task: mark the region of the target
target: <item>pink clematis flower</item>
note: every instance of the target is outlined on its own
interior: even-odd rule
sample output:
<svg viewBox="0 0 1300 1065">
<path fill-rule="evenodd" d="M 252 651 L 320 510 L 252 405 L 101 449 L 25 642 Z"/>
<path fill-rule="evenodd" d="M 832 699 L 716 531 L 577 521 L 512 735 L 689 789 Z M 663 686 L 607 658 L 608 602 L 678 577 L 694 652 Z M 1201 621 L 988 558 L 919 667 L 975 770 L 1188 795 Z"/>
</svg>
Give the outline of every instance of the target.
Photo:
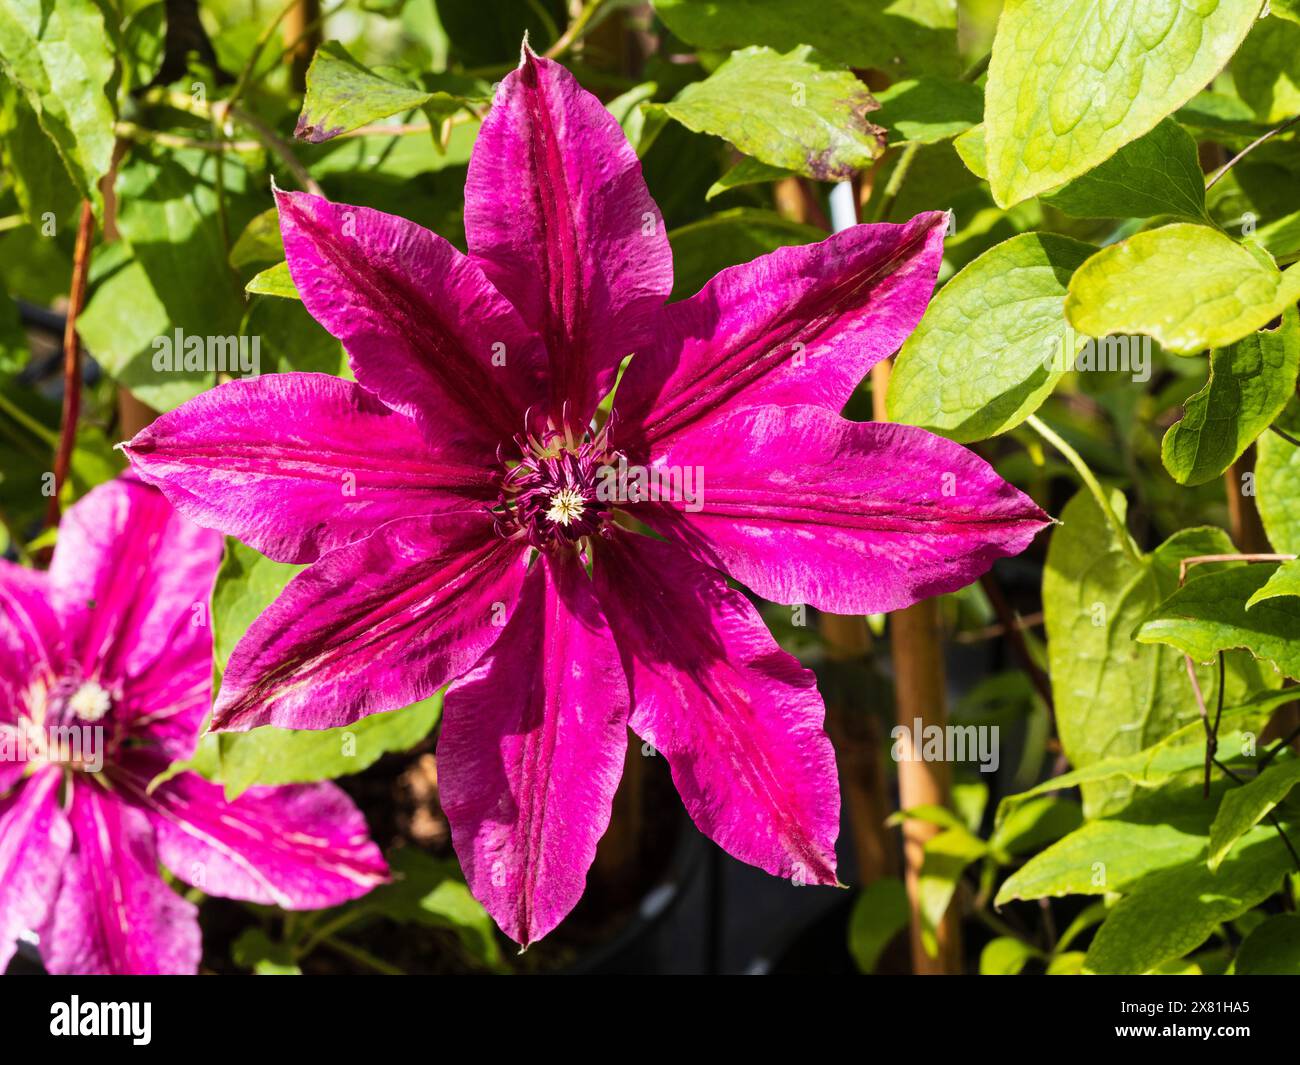
<svg viewBox="0 0 1300 1065">
<path fill-rule="evenodd" d="M 158 864 L 208 893 L 295 909 L 327 907 L 358 896 L 387 879 L 387 868 L 353 803 L 333 784 L 253 788 L 227 803 L 220 786 L 183 771 L 150 790 L 150 783 L 173 762 L 191 757 L 212 697 L 212 636 L 206 610 L 222 552 L 222 538 L 177 515 L 157 491 L 128 477 L 95 488 L 65 514 L 48 574 L 0 560 L 0 947 L 0 973 L 10 963 L 19 933 L 36 929 L 45 966 L 56 974 L 196 973 L 202 948 L 196 907 L 164 882 Z"/>
<path fill-rule="evenodd" d="M 970 451 L 909 426 L 848 423 L 838 413 L 871 365 L 896 350 L 924 313 L 940 260 L 946 216 L 927 213 L 904 225 L 859 226 L 812 246 L 787 248 L 719 274 L 696 297 L 665 307 L 673 270 L 662 219 L 617 122 L 564 68 L 527 51 L 501 86 L 474 148 L 466 191 L 467 256 L 433 233 L 396 217 L 299 193 L 276 194 L 289 267 L 307 310 L 346 347 L 357 382 L 300 373 L 229 383 L 162 417 L 126 446 L 135 468 L 199 524 L 226 530 L 274 559 L 311 563 L 254 624 L 231 657 L 213 726 L 326 728 L 415 701 L 450 683 L 438 747 L 441 795 L 468 883 L 504 931 L 525 946 L 550 931 L 580 899 L 623 765 L 629 727 L 663 754 L 695 824 L 734 857 L 804 883 L 834 884 L 840 797 L 814 676 L 779 648 L 729 574 L 766 599 L 848 613 L 886 611 L 968 584 L 1000 557 L 1023 550 L 1047 519 Z M 596 430 L 597 407 L 632 354 L 608 419 Z M 686 483 L 704 492 L 642 491 Z"/>
</svg>

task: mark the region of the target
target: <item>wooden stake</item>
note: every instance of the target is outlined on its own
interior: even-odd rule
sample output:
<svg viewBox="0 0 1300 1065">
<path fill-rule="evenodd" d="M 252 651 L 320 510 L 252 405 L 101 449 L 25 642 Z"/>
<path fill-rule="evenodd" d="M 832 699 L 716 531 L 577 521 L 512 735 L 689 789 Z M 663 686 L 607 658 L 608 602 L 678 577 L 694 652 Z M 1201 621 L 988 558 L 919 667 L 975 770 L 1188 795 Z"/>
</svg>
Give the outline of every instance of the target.
<svg viewBox="0 0 1300 1065">
<path fill-rule="evenodd" d="M 918 720 L 923 728 L 933 725 L 943 728 L 948 724 L 945 677 L 937 600 L 930 599 L 889 615 L 890 645 L 895 677 L 896 719 L 918 745 L 922 738 L 913 733 Z M 961 972 L 960 930 L 956 912 L 951 906 L 936 930 L 937 956 L 931 958 L 922 942 L 918 887 L 926 842 L 941 831 L 937 825 L 910 819 L 902 825 L 904 875 L 912 916 L 910 932 L 913 972 L 919 975 L 952 974 Z M 928 762 L 917 759 L 898 762 L 899 798 L 901 810 L 920 805 L 948 806 L 950 794 L 950 769 L 946 762 Z M 891 371 L 891 363 L 885 359 L 872 369 L 873 412 L 877 421 L 887 421 L 885 403 Z"/>
</svg>

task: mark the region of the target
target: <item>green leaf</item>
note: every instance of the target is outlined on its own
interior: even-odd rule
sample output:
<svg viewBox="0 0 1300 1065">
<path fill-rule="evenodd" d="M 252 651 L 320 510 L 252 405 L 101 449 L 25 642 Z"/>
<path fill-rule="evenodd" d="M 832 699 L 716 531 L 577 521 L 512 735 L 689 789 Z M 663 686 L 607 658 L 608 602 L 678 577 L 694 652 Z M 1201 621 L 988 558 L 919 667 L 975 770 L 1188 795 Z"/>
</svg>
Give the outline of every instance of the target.
<svg viewBox="0 0 1300 1065">
<path fill-rule="evenodd" d="M 1300 760 L 1292 759 L 1268 766 L 1256 777 L 1240 787 L 1229 791 L 1225 794 L 1211 828 L 1207 865 L 1212 870 L 1218 869 L 1235 844 L 1277 806 L 1300 781 Z"/>
<path fill-rule="evenodd" d="M 286 944 L 273 942 L 265 932 L 258 928 L 248 928 L 239 935 L 231 946 L 231 956 L 236 965 L 251 970 L 257 975 L 301 975 L 301 969 L 293 957 L 292 951 Z"/>
<path fill-rule="evenodd" d="M 118 178 L 118 228 L 126 246 L 106 256 L 97 250 L 93 267 L 94 291 L 78 323 L 84 342 L 106 371 L 142 401 L 160 411 L 169 410 L 216 383 L 216 371 L 207 365 L 185 369 L 178 352 L 173 365 L 156 357 L 173 354 L 157 345 L 158 338 L 173 338 L 177 329 L 186 338 L 238 337 L 245 304 L 229 264 L 218 218 L 214 179 L 215 159 L 210 153 L 188 150 L 157 153 L 138 147 L 133 149 Z M 233 232 L 255 213 L 255 199 L 247 191 L 247 169 L 228 158 L 224 168 L 227 214 Z M 129 264 L 113 258 L 129 252 Z"/>
<path fill-rule="evenodd" d="M 1018 975 L 1037 952 L 1027 944 L 1016 938 L 1003 936 L 996 938 L 987 943 L 981 952 L 979 963 L 979 975 Z"/>
<path fill-rule="evenodd" d="M 1271 124 L 1281 122 L 1300 111 L 1300 27 L 1293 22 L 1275 18 L 1266 18 L 1259 21 L 1250 32 L 1234 59 L 1232 65 L 1233 81 L 1239 95 L 1252 109 L 1259 120 Z"/>
<path fill-rule="evenodd" d="M 1255 474 L 1256 503 L 1269 540 L 1275 551 L 1291 554 L 1300 554 L 1300 447 L 1272 433 L 1264 433 L 1258 441 Z"/>
<path fill-rule="evenodd" d="M 261 299 L 253 302 L 243 324 L 242 333 L 257 342 L 261 372 L 317 372 L 346 377 L 350 374 L 343 346 L 311 317 L 300 302 L 286 299 Z"/>
<path fill-rule="evenodd" d="M 1300 23 L 1300 0 L 1270 0 L 1270 10 L 1273 15 Z"/>
<path fill-rule="evenodd" d="M 246 283 L 245 291 L 250 294 L 271 296 L 283 299 L 301 300 L 301 298 L 294 283 L 286 261 L 261 271 Z"/>
<path fill-rule="evenodd" d="M 806 42 L 831 57 L 855 68 L 879 68 L 892 73 L 901 69 L 951 75 L 958 73 L 956 0 L 824 0 L 813 6 L 793 4 L 786 0 L 655 0 L 655 10 L 675 35 L 704 49 L 723 50 L 746 45 L 786 47 L 793 41 Z"/>
<path fill-rule="evenodd" d="M 23 216 L 47 238 L 66 228 L 70 231 L 77 225 L 80 196 L 54 144 L 41 128 L 36 115 L 21 93 L 12 86 L 0 83 L 0 159 L 3 163 L 6 183 L 11 184 Z"/>
<path fill-rule="evenodd" d="M 1073 275 L 1066 304 L 1066 317 L 1081 332 L 1092 337 L 1133 333 L 1150 335 L 1173 353 L 1194 354 L 1206 349 L 1225 347 L 1259 330 L 1300 297 L 1300 270 L 1281 273 L 1263 251 L 1255 252 L 1208 226 L 1179 223 L 1137 234 L 1096 254 Z"/>
<path fill-rule="evenodd" d="M 1032 857 L 1003 883 L 994 901 L 998 907 L 1009 901 L 1073 895 L 1099 895 L 1125 890 L 1154 872 L 1196 860 L 1205 851 L 1211 809 L 1200 797 L 1200 784 L 1189 786 L 1174 786 L 1143 794 L 1112 816 L 1086 822 L 1081 827 Z"/>
<path fill-rule="evenodd" d="M 1059 736 L 1071 764 L 1080 770 L 1104 758 L 1133 754 L 1153 745 L 1196 714 L 1182 657 L 1169 648 L 1135 643 L 1130 634 L 1177 587 L 1179 559 L 1190 556 L 1233 552 L 1233 545 L 1223 530 L 1204 528 L 1183 529 L 1150 554 L 1137 552 L 1129 537 L 1121 541 L 1090 494 L 1084 491 L 1067 505 L 1049 545 L 1043 591 L 1049 663 Z M 1093 817 L 1129 795 L 1133 787 L 1120 778 L 1082 783 L 1085 813 Z M 1235 662 L 1228 674 L 1227 698 L 1233 703 L 1241 700 L 1247 683 L 1237 676 Z M 1217 670 L 1203 672 L 1200 679 L 1207 698 L 1217 697 Z M 1111 492 L 1111 506 L 1123 520 L 1125 502 L 1121 494 Z"/>
<path fill-rule="evenodd" d="M 1259 227 L 1254 235 L 1254 239 L 1279 262 L 1295 260 L 1300 254 L 1300 210 L 1282 217 Z"/>
<path fill-rule="evenodd" d="M 987 179 L 987 151 L 985 126 L 981 123 L 957 137 L 954 141 L 954 146 L 961 160 L 972 173 L 981 179 Z"/>
<path fill-rule="evenodd" d="M 1248 611 L 1261 601 L 1285 596 L 1294 597 L 1300 596 L 1300 560 L 1293 560 L 1282 564 L 1275 570 L 1266 583 L 1251 596 L 1246 605 Z"/>
<path fill-rule="evenodd" d="M 227 799 L 233 799 L 254 785 L 278 785 L 315 782 L 360 773 L 387 753 L 409 750 L 424 739 L 437 725 L 441 715 L 442 696 L 438 694 L 402 709 L 373 714 L 347 726 L 318 730 L 293 730 L 264 726 L 247 732 L 218 734 L 218 769 L 205 775 L 224 786 Z"/>
<path fill-rule="evenodd" d="M 253 622 L 274 600 L 289 582 L 305 566 L 273 561 L 231 537 L 226 537 L 225 551 L 214 588 L 212 602 L 212 616 L 214 647 L 214 666 L 219 679 L 235 646 Z"/>
<path fill-rule="evenodd" d="M 1221 476 L 1282 411 L 1295 389 L 1300 366 L 1300 314 L 1290 307 L 1277 330 L 1259 332 L 1211 353 L 1209 379 L 1206 386 L 1186 401 L 1183 418 L 1166 432 L 1161 449 L 1162 463 L 1179 485 L 1200 485 Z"/>
<path fill-rule="evenodd" d="M 985 120 L 987 131 L 989 178 L 995 199 L 1004 208 L 1049 190 L 1096 167 L 1189 100 L 1217 75 L 1244 39 L 1260 10 L 1259 0 L 1223 0 L 1217 3 L 1153 4 L 1146 0 L 1121 0 L 1101 6 L 1092 0 L 1009 0 L 999 18 L 987 83 Z"/>
<path fill-rule="evenodd" d="M 907 927 L 910 919 L 910 909 L 905 886 L 897 877 L 886 877 L 867 884 L 855 900 L 848 926 L 848 947 L 860 972 L 870 974 L 874 971 L 882 954 L 892 940 Z"/>
<path fill-rule="evenodd" d="M 883 133 L 866 118 L 878 105 L 866 87 L 849 71 L 817 55 L 805 45 L 783 55 L 768 48 L 749 48 L 736 52 L 705 80 L 689 84 L 665 108 L 668 114 L 691 130 L 724 138 L 745 154 L 774 166 L 787 168 L 818 180 L 838 181 L 870 166 L 883 152 Z"/>
<path fill-rule="evenodd" d="M 941 288 L 898 356 L 886 400 L 891 420 L 924 427 L 966 444 L 1011 430 L 1037 409 L 1064 373 L 1063 361 L 1053 355 L 1066 344 L 1063 302 L 1072 274 L 1096 249 L 1070 238 L 1030 232 L 1004 242 L 984 253 Z"/>
<path fill-rule="evenodd" d="M 890 145 L 913 142 L 933 143 L 953 137 L 979 124 L 983 115 L 983 90 L 971 83 L 957 80 L 928 77 L 898 82 L 877 94 L 880 109 L 873 120 L 888 131 Z"/>
<path fill-rule="evenodd" d="M 1198 221 L 1206 221 L 1204 176 L 1199 163 L 1196 140 L 1173 119 L 1164 119 L 1150 132 L 1120 148 L 1113 156 L 1054 192 L 1043 195 L 1045 201 L 1068 214 L 1083 218 L 1179 216 Z"/>
<path fill-rule="evenodd" d="M 722 193 L 735 188 L 761 183 L 774 182 L 795 173 L 787 168 L 772 166 L 755 159 L 746 157 L 725 173 L 707 191 L 705 200 L 711 200 Z"/>
<path fill-rule="evenodd" d="M 1118 778 L 1146 789 L 1160 787 L 1175 775 L 1204 765 L 1204 730 L 1198 718 L 1178 729 L 1156 744 L 1136 753 L 1099 759 L 1084 767 L 1051 778 L 1025 791 L 1004 798 L 999 805 L 995 823 L 999 827 L 1016 813 L 1021 805 L 1041 795 L 1093 782 Z M 1276 708 L 1296 700 L 1297 690 L 1293 688 L 1258 696 L 1237 706 L 1225 708 L 1220 721 L 1219 744 L 1221 753 L 1230 760 L 1234 751 L 1251 749 L 1249 745 L 1267 722 Z"/>
<path fill-rule="evenodd" d="M 1280 914 L 1269 917 L 1258 925 L 1242 942 L 1234 962 L 1234 972 L 1238 975 L 1300 975 L 1300 916 L 1292 914 Z"/>
<path fill-rule="evenodd" d="M 1083 821 L 1081 806 L 1073 799 L 1051 795 L 1039 797 L 1017 805 L 1007 816 L 1001 818 L 989 842 L 990 848 L 1002 855 L 1017 855 L 1040 849 L 1077 829 Z"/>
<path fill-rule="evenodd" d="M 1285 597 L 1264 599 L 1248 609 L 1246 604 L 1268 581 L 1278 567 L 1274 565 L 1260 564 L 1231 568 L 1192 579 L 1153 610 L 1136 631 L 1136 639 L 1144 643 L 1168 644 L 1199 662 L 1209 662 L 1218 652 L 1243 647 L 1257 658 L 1269 662 L 1291 679 L 1300 677 L 1300 599 Z"/>
<path fill-rule="evenodd" d="M 279 226 L 278 210 L 273 207 L 262 212 L 251 219 L 234 243 L 228 257 L 231 266 L 240 269 L 257 265 L 268 265 L 284 263 L 285 257 L 283 242 Z"/>
<path fill-rule="evenodd" d="M 255 784 L 275 785 L 316 781 L 361 772 L 385 753 L 409 749 L 430 734 L 441 716 L 441 694 L 402 709 L 371 715 L 351 725 L 322 730 L 289 730 L 265 726 L 244 733 L 218 733 L 215 763 L 210 750 L 203 755 L 208 761 L 195 768 L 209 778 L 223 784 L 228 798 L 233 798 Z M 219 677 L 232 650 L 256 618 L 303 567 L 273 561 L 229 537 L 213 595 L 214 662 Z"/>
<path fill-rule="evenodd" d="M 388 855 L 393 881 L 376 888 L 355 905 L 402 923 L 451 930 L 474 957 L 487 966 L 496 967 L 502 963 L 491 919 L 466 886 L 456 861 L 435 859 L 413 847 L 406 846 Z"/>
<path fill-rule="evenodd" d="M 92 0 L 0 0 L 0 70 L 21 89 L 47 136 L 51 139 L 81 196 L 96 205 L 97 214 L 101 200 L 98 183 L 110 168 L 115 140 L 115 110 L 109 92 L 116 73 L 110 33 L 99 6 Z"/>
<path fill-rule="evenodd" d="M 1271 828 L 1258 828 L 1249 835 L 1234 855 L 1216 872 L 1211 872 L 1200 858 L 1156 873 L 1143 879 L 1115 906 L 1090 945 L 1084 964 L 1089 972 L 1108 974 L 1143 973 L 1198 948 L 1222 923 L 1233 919 L 1262 902 L 1279 889 L 1292 863 L 1284 846 Z"/>
<path fill-rule="evenodd" d="M 694 294 L 721 269 L 749 261 L 783 246 L 806 244 L 825 239 L 826 233 L 818 228 L 790 221 L 773 212 L 754 208 L 739 208 L 719 213 L 670 231 L 668 235 L 673 254 L 675 275 L 672 299 L 678 299 Z"/>
<path fill-rule="evenodd" d="M 988 854 L 988 845 L 962 827 L 948 829 L 931 838 L 924 845 L 924 857 L 917 888 L 923 940 L 927 952 L 933 956 L 938 952 L 935 932 L 943 918 L 963 873 L 967 866 Z"/>
<path fill-rule="evenodd" d="M 422 107 L 434 100 L 436 94 L 380 76 L 356 61 L 338 41 L 330 41 L 322 44 L 315 52 L 306 76 L 306 93 L 295 131 L 295 137 L 313 143 L 319 143 L 390 116 Z M 456 103 L 450 94 L 440 93 L 444 103 Z"/>
</svg>

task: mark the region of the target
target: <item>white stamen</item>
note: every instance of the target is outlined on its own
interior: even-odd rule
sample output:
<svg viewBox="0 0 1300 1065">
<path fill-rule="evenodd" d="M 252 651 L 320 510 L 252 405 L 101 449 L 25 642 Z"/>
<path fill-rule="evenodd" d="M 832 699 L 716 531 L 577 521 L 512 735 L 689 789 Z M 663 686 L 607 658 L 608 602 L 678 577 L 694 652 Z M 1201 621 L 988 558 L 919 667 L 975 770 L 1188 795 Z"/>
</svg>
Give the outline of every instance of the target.
<svg viewBox="0 0 1300 1065">
<path fill-rule="evenodd" d="M 92 681 L 82 684 L 69 700 L 68 706 L 79 719 L 94 722 L 103 718 L 111 708 L 112 703 L 109 693 L 97 683 Z"/>
<path fill-rule="evenodd" d="M 586 498 L 577 490 L 565 488 L 553 495 L 550 501 L 550 507 L 546 513 L 546 517 L 551 521 L 566 526 L 581 516 L 587 502 Z"/>
</svg>

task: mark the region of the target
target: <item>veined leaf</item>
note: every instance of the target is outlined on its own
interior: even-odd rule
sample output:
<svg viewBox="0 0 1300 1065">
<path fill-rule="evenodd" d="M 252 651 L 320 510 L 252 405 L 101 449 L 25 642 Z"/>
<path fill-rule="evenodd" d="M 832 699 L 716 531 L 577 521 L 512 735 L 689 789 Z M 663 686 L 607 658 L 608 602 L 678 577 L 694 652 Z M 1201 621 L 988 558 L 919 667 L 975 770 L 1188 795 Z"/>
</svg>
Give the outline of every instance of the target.
<svg viewBox="0 0 1300 1065">
<path fill-rule="evenodd" d="M 1291 554 L 1300 554 L 1300 447 L 1272 433 L 1263 433 L 1258 442 L 1255 475 L 1256 502 L 1269 540 L 1275 551 Z M 1292 422 L 1286 425 L 1294 437 L 1296 425 Z"/>
<path fill-rule="evenodd" d="M 1113 334 L 1146 334 L 1158 340 L 1166 350 L 1182 355 L 1230 345 L 1259 330 L 1300 297 L 1300 270 L 1279 271 L 1262 250 L 1253 251 L 1208 226 L 1179 223 L 1137 234 L 1096 254 L 1074 274 L 1066 303 L 1066 318 L 1084 334 L 1101 337 Z"/>
<path fill-rule="evenodd" d="M 953 137 L 982 122 L 983 106 L 983 91 L 972 83 L 951 79 L 925 78 L 897 82 L 877 94 L 880 110 L 874 117 L 876 123 L 887 130 L 890 144 L 916 143 L 933 143 Z"/>
<path fill-rule="evenodd" d="M 783 55 L 768 48 L 751 47 L 735 53 L 705 80 L 688 85 L 674 100 L 664 106 L 668 114 L 691 130 L 724 138 L 746 154 L 771 165 L 790 169 L 818 180 L 831 181 L 847 178 L 872 164 L 883 153 L 883 133 L 866 117 L 879 106 L 868 90 L 851 72 L 817 55 L 805 45 Z"/>
<path fill-rule="evenodd" d="M 1175 785 L 1142 795 L 1111 817 L 1088 821 L 1071 833 L 1032 857 L 1003 883 L 994 902 L 999 906 L 1008 901 L 1072 895 L 1100 895 L 1125 891 L 1153 873 L 1198 859 L 1205 851 L 1212 807 L 1200 799 L 1200 784 L 1185 786 Z"/>
<path fill-rule="evenodd" d="M 924 848 L 924 857 L 917 889 L 922 928 L 922 939 L 926 949 L 932 956 L 937 953 L 937 941 L 935 933 L 950 903 L 959 881 L 967 866 L 988 854 L 988 845 L 963 827 L 948 829 L 928 840 Z"/>
<path fill-rule="evenodd" d="M 1090 245 L 1052 234 L 1026 233 L 999 244 L 971 263 L 939 290 L 897 358 L 886 401 L 891 420 L 921 426 L 963 443 L 985 439 L 1013 429 L 1038 408 L 1065 371 L 1067 360 L 1056 356 L 1069 345 L 1062 307 L 1071 275 L 1096 250 Z"/>
<path fill-rule="evenodd" d="M 1179 559 L 1195 555 L 1229 553 L 1235 549 L 1227 535 L 1219 529 L 1195 528 L 1180 531 L 1150 554 L 1139 553 L 1133 543 L 1122 544 L 1090 494 L 1083 491 L 1068 504 L 1049 546 L 1043 591 L 1049 662 L 1059 733 L 1065 752 L 1076 769 L 1084 769 L 1101 759 L 1131 754 L 1150 747 L 1196 715 L 1182 658 L 1169 647 L 1143 645 L 1131 639 L 1132 630 L 1177 588 Z M 1123 801 L 1134 788 L 1122 778 L 1081 782 L 1086 815 L 1095 816 Z M 1256 667 L 1233 661 L 1229 665 L 1226 695 L 1230 706 L 1261 685 Z M 1217 669 L 1200 671 L 1201 686 L 1208 699 L 1217 697 Z M 1126 509 L 1122 495 L 1111 492 L 1112 506 L 1121 519 Z"/>
<path fill-rule="evenodd" d="M 1200 485 L 1220 476 L 1279 415 L 1294 392 L 1300 368 L 1300 314 L 1290 307 L 1277 330 L 1260 332 L 1211 353 L 1209 381 L 1186 402 L 1183 418 L 1166 433 L 1162 445 L 1162 462 L 1178 484 Z"/>
<path fill-rule="evenodd" d="M 1118 218 L 1174 215 L 1198 221 L 1206 221 L 1204 177 L 1199 163 L 1196 140 L 1175 121 L 1167 117 L 1149 132 L 1120 148 L 1112 157 L 1053 192 L 1043 194 L 1046 202 L 1070 215 L 1091 218 Z"/>
<path fill-rule="evenodd" d="M 654 9 L 673 32 L 686 41 L 706 49 L 723 50 L 746 45 L 766 45 L 783 49 L 794 41 L 806 42 L 831 57 L 856 68 L 876 68 L 892 72 L 902 69 L 949 75 L 958 74 L 956 0 L 821 0 L 817 5 L 797 5 L 785 0 L 655 0 Z"/>
<path fill-rule="evenodd" d="M 981 952 L 979 963 L 979 975 L 1018 975 L 1024 967 L 1035 955 L 1036 951 L 1022 940 L 1003 935 L 988 942 Z"/>
<path fill-rule="evenodd" d="M 1233 567 L 1193 579 L 1158 606 L 1138 627 L 1135 638 L 1144 643 L 1168 644 L 1199 662 L 1208 662 L 1220 651 L 1243 647 L 1256 657 L 1269 662 L 1287 676 L 1300 679 L 1300 599 L 1285 597 L 1264 599 L 1248 609 L 1246 604 L 1268 581 L 1278 567 L 1268 564 Z"/>
<path fill-rule="evenodd" d="M 286 262 L 282 262 L 261 271 L 248 281 L 244 291 L 250 294 L 271 296 L 280 298 L 297 300 L 301 298 L 293 281 Z"/>
<path fill-rule="evenodd" d="M 1265 600 L 1281 597 L 1300 597 L 1300 560 L 1293 560 L 1279 565 L 1266 582 L 1247 601 L 1246 606 L 1248 611 L 1258 603 Z"/>
<path fill-rule="evenodd" d="M 1212 870 L 1218 869 L 1235 844 L 1279 804 L 1300 781 L 1300 760 L 1292 759 L 1270 765 L 1256 777 L 1240 787 L 1228 791 L 1224 796 L 1211 828 L 1207 865 Z"/>
<path fill-rule="evenodd" d="M 1148 0 L 1121 0 L 1103 5 L 1089 0 L 1007 0 L 999 20 L 988 78 L 985 119 L 987 130 L 989 179 L 996 201 L 1005 208 L 1055 187 L 1092 169 L 1143 134 L 1205 87 L 1234 54 L 1260 12 L 1259 0 L 1223 0 L 1217 3 L 1152 3 Z"/>
<path fill-rule="evenodd" d="M 1215 872 L 1210 871 L 1203 860 L 1195 859 L 1144 878 L 1115 906 L 1090 945 L 1085 962 L 1087 971 L 1106 974 L 1145 973 L 1172 959 L 1180 958 L 1201 945 L 1220 924 L 1240 916 L 1278 890 L 1292 863 L 1285 847 L 1271 827 L 1253 829 L 1233 855 Z"/>
<path fill-rule="evenodd" d="M 100 205 L 99 180 L 108 172 L 113 154 L 115 109 L 107 90 L 116 72 L 110 35 L 99 6 L 92 0 L 0 0 L 0 69 L 19 86 L 57 150 L 82 197 Z"/>
<path fill-rule="evenodd" d="M 771 182 L 792 175 L 794 171 L 781 167 L 776 167 L 748 157 L 743 159 L 719 178 L 707 191 L 705 200 L 711 200 L 724 192 L 736 188 L 754 184 Z"/>
<path fill-rule="evenodd" d="M 306 76 L 306 93 L 294 136 L 312 143 L 318 143 L 390 116 L 424 106 L 433 100 L 435 94 L 381 77 L 357 62 L 338 41 L 328 41 L 317 47 Z M 447 102 L 455 103 L 454 98 L 444 93 Z"/>
<path fill-rule="evenodd" d="M 1232 65 L 1233 80 L 1239 95 L 1253 110 L 1260 121 L 1271 124 L 1285 120 L 1300 110 L 1300 27 L 1294 22 L 1276 18 L 1265 18 L 1256 23 L 1234 58 Z"/>
</svg>

